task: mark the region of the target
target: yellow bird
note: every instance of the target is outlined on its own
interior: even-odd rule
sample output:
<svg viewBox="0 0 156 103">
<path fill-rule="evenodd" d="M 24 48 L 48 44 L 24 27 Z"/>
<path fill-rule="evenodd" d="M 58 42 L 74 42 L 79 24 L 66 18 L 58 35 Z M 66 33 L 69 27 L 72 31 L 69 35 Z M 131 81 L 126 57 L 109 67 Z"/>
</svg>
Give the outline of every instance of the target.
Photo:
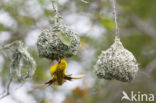
<svg viewBox="0 0 156 103">
<path fill-rule="evenodd" d="M 33 88 L 44 88 L 49 86 L 53 84 L 54 85 L 61 85 L 67 80 L 71 81 L 73 79 L 80 79 L 84 77 L 85 76 L 75 77 L 71 77 L 71 75 L 66 75 L 65 72 L 66 74 L 67 63 L 65 59 L 61 59 L 61 61 L 57 64 L 52 66 L 49 71 L 52 77 L 52 79 L 45 83 L 33 86 Z"/>
<path fill-rule="evenodd" d="M 61 60 L 59 63 L 59 64 L 54 65 L 50 68 L 50 72 L 51 76 L 55 75 L 53 74 L 56 73 L 57 70 L 59 70 L 63 72 L 65 75 L 66 72 L 67 64 L 66 60 L 62 59 Z"/>
</svg>

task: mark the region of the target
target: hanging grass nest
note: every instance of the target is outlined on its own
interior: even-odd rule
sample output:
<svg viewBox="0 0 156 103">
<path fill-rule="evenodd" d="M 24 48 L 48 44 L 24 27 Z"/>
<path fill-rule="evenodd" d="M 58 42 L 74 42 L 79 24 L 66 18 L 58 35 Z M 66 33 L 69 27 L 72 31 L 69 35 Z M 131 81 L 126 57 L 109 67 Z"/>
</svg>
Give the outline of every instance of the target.
<svg viewBox="0 0 156 103">
<path fill-rule="evenodd" d="M 102 51 L 101 55 L 99 57 L 95 66 L 95 71 L 96 75 L 100 78 L 103 78 L 109 80 L 115 79 L 123 82 L 127 82 L 132 80 L 136 77 L 138 70 L 138 64 L 133 54 L 129 51 L 123 47 L 122 43 L 121 43 L 119 38 L 116 38 L 114 44 L 108 49 L 106 51 Z"/>
<path fill-rule="evenodd" d="M 28 51 L 26 47 L 25 49 L 23 42 L 19 41 L 15 41 L 11 43 L 4 46 L 3 47 L 4 52 L 3 50 L 4 55 L 6 55 L 11 60 L 10 69 L 10 73 L 11 79 L 19 81 L 24 81 L 25 79 L 32 78 L 33 74 L 34 75 L 36 68 L 36 63 L 33 58 Z"/>
<path fill-rule="evenodd" d="M 43 31 L 41 35 L 39 37 L 37 42 L 37 46 L 40 58 L 41 57 L 48 58 L 48 59 L 55 60 L 61 59 L 65 57 L 70 57 L 77 54 L 78 51 L 80 47 L 80 39 L 78 35 L 72 31 L 69 27 L 62 23 L 63 24 L 58 24 L 53 27 L 52 29 Z"/>
</svg>

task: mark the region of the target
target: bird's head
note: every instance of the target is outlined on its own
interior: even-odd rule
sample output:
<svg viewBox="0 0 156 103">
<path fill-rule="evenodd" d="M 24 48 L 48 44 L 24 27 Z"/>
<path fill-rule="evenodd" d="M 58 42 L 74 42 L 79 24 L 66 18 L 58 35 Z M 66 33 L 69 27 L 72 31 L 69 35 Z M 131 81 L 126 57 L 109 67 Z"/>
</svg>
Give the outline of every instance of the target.
<svg viewBox="0 0 156 103">
<path fill-rule="evenodd" d="M 59 63 L 59 66 L 62 68 L 66 68 L 67 66 L 67 61 L 65 59 L 61 59 Z"/>
</svg>

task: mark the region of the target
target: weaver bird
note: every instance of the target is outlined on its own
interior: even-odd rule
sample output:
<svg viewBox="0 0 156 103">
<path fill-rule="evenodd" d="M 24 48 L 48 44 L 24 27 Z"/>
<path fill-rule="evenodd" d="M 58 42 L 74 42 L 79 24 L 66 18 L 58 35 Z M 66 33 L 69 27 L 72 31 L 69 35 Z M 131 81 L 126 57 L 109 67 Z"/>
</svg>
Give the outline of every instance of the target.
<svg viewBox="0 0 156 103">
<path fill-rule="evenodd" d="M 61 85 L 67 80 L 71 81 L 73 79 L 80 79 L 84 77 L 85 76 L 73 77 L 71 75 L 67 75 L 65 74 L 66 72 L 67 64 L 66 60 L 62 59 L 61 60 L 58 64 L 52 66 L 49 71 L 51 75 L 52 79 L 47 82 L 46 82 L 42 84 L 34 85 L 33 88 L 43 88 L 47 87 L 51 85 Z"/>
</svg>

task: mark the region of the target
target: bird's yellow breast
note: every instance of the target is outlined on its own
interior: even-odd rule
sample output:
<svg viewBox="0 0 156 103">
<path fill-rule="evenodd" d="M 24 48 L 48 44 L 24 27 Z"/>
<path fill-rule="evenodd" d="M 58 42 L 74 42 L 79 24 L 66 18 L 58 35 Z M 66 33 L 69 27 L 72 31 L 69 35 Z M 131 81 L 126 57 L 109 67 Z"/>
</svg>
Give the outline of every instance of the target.
<svg viewBox="0 0 156 103">
<path fill-rule="evenodd" d="M 50 71 L 51 76 L 53 76 L 55 71 L 57 70 L 58 64 L 51 66 Z"/>
<path fill-rule="evenodd" d="M 65 59 L 61 59 L 60 63 L 59 63 L 55 65 L 51 66 L 50 71 L 51 76 L 55 75 L 53 74 L 57 72 L 55 71 L 59 71 L 57 70 L 61 71 L 60 70 L 63 71 L 64 75 L 66 73 L 67 63 Z"/>
</svg>

